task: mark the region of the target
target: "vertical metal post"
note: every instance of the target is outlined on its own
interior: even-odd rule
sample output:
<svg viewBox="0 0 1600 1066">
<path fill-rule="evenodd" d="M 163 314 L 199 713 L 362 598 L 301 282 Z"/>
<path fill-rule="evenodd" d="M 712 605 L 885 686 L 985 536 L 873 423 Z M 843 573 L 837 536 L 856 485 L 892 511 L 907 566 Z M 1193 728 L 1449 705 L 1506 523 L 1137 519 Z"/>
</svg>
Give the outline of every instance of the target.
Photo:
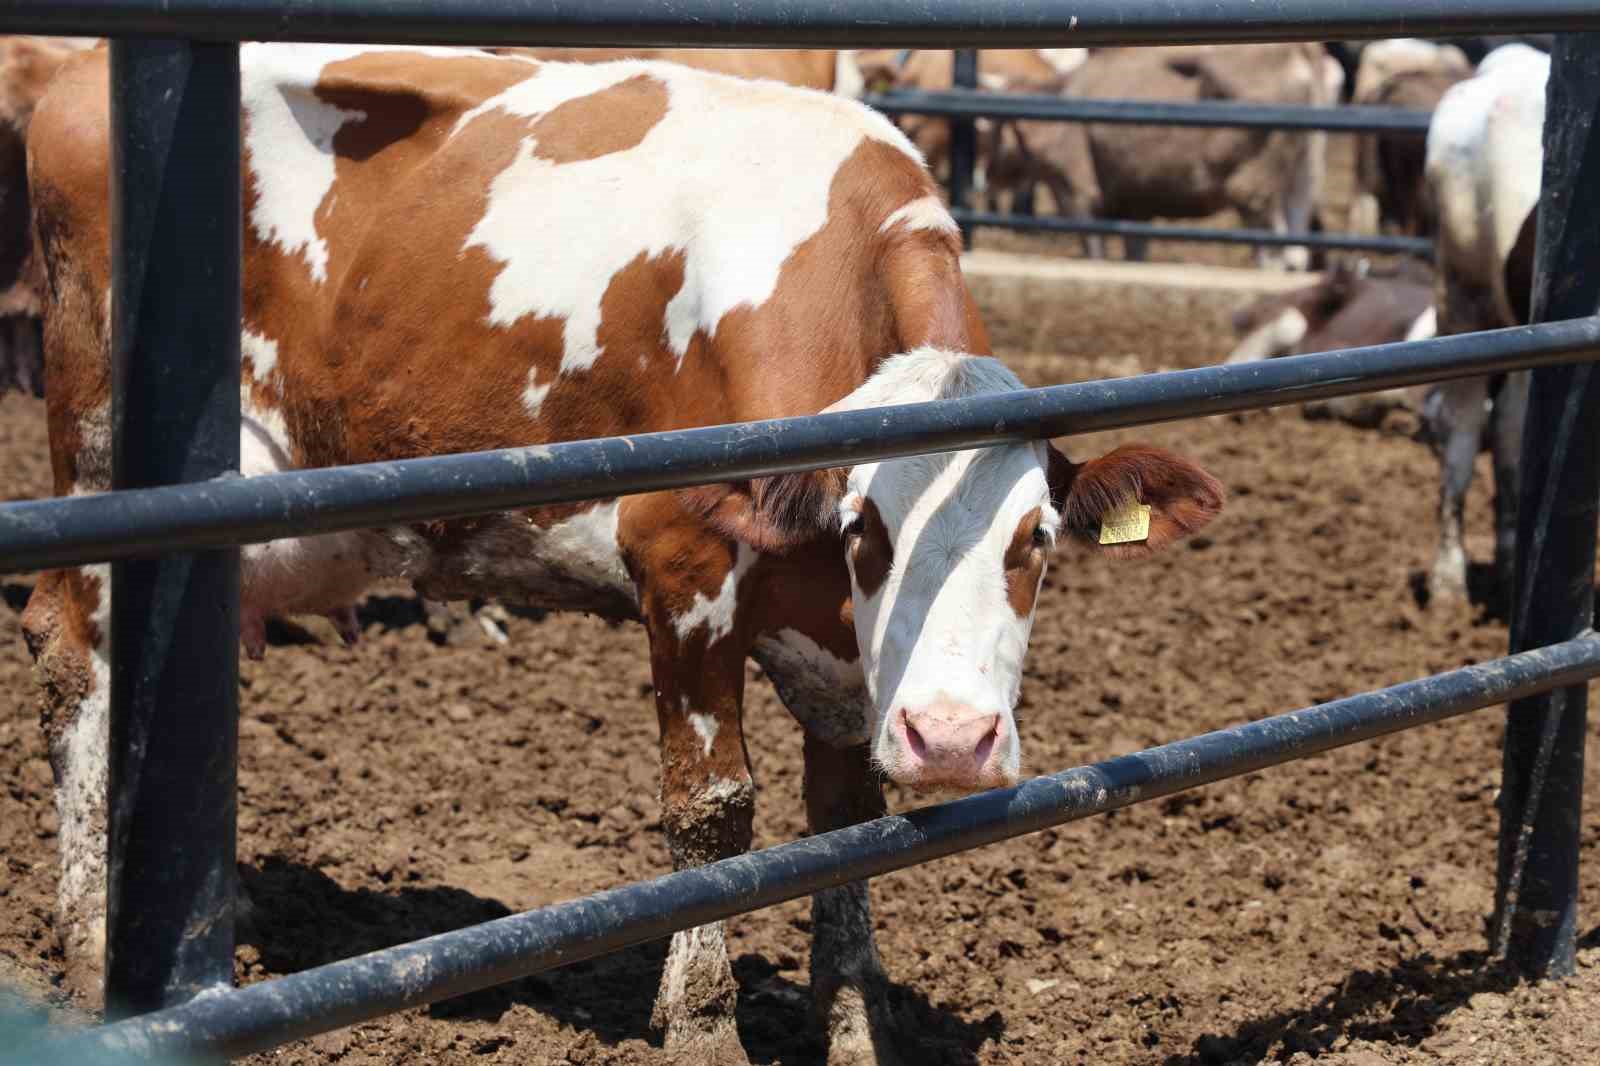
<svg viewBox="0 0 1600 1066">
<path fill-rule="evenodd" d="M 1509 707 L 1504 751 L 1496 908 L 1492 948 L 1532 977 L 1571 975 L 1574 965 L 1587 688 L 1580 685 L 1513 702 Z M 1565 640 L 1592 626 L 1600 461 L 1600 380 L 1594 363 L 1538 370 L 1532 373 L 1521 461 L 1515 596 L 1511 634 L 1513 652 Z M 1600 206 L 1591 193 L 1600 181 L 1600 34 L 1557 36 L 1547 96 L 1543 174 L 1532 314 L 1534 322 L 1589 316 L 1600 310 L 1600 276 L 1593 263 L 1600 250 Z"/>
<path fill-rule="evenodd" d="M 951 117 L 950 122 L 950 168 L 949 191 L 951 206 L 958 209 L 970 207 L 969 198 L 973 185 L 977 154 L 976 126 L 974 119 Z M 978 85 L 978 52 L 974 49 L 958 49 L 953 52 L 953 84 L 956 89 L 976 89 Z M 963 222 L 961 229 L 964 246 L 970 247 L 972 235 L 971 227 Z"/>
<path fill-rule="evenodd" d="M 120 1016 L 184 1001 L 207 987 L 231 983 L 233 965 L 239 584 L 239 551 L 230 549 L 119 563 L 112 567 L 112 676 L 106 996 L 109 1012 Z M 111 44 L 112 183 L 113 487 L 123 489 L 216 478 L 238 471 L 241 211 L 238 45 L 119 39 Z"/>
</svg>

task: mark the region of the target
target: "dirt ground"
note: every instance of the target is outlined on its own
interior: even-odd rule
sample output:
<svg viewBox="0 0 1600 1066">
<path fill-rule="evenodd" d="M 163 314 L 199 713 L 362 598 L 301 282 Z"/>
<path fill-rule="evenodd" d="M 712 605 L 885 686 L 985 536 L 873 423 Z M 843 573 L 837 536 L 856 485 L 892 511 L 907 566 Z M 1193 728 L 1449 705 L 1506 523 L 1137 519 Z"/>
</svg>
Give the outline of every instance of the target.
<svg viewBox="0 0 1600 1066">
<path fill-rule="evenodd" d="M 1520 985 L 1484 963 L 1484 919 L 1491 905 L 1501 713 L 1489 711 L 886 876 L 873 885 L 877 935 L 903 1025 L 907 1063 L 1221 1064 L 1574 1063 L 1600 1061 L 1600 931 L 1586 915 L 1578 976 L 1539 988 Z M 265 662 L 243 664 L 239 853 L 257 919 L 238 951 L 238 976 L 249 982 L 666 871 L 656 795 L 655 736 L 643 631 L 573 616 L 510 620 L 510 642 L 436 646 L 409 598 L 381 594 L 365 602 L 363 643 L 347 650 L 322 631 L 278 630 Z M 1426 449 L 1401 435 L 1366 432 L 1281 410 L 1063 442 L 1077 456 L 1134 436 L 1191 453 L 1228 483 L 1230 506 L 1207 534 L 1146 564 L 1103 564 L 1063 550 L 1046 579 L 1018 718 L 1028 770 L 1055 770 L 1504 653 L 1507 630 L 1477 607 L 1419 609 L 1413 583 L 1431 557 L 1434 465 Z M 265 1064 L 654 1063 L 661 1056 L 648 1022 L 665 946 L 659 943 L 304 1042 L 249 1060 Z M 0 778 L 8 795 L 0 825 L 0 979 L 50 995 L 60 967 L 51 929 L 56 827 L 28 660 L 17 623 L 31 579 L 7 576 L 0 611 Z M 1228 345 L 1227 314 L 1241 298 L 1123 291 L 1096 301 L 1046 348 L 1011 347 L 1003 354 L 1034 384 L 1213 362 Z M 732 921 L 728 944 L 741 985 L 739 1025 L 755 1063 L 817 1063 L 822 1049 L 807 1009 L 808 904 L 799 901 Z M 802 833 L 799 730 L 760 681 L 749 687 L 748 730 L 759 782 L 758 847 Z M 0 499 L 48 492 L 41 404 L 11 396 L 0 402 Z M 1584 838 L 1586 899 L 1599 899 L 1600 769 L 1592 770 Z M 1489 556 L 1487 489 L 1481 476 L 1469 502 L 1469 551 Z M 917 796 L 890 789 L 896 810 L 919 805 Z"/>
</svg>

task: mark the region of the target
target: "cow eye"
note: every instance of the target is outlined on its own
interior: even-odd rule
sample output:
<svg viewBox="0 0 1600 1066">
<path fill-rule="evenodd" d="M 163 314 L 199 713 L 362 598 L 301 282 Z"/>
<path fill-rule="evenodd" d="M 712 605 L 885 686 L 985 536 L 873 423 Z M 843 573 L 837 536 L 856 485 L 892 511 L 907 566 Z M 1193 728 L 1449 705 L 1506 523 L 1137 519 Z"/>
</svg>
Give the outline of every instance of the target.
<svg viewBox="0 0 1600 1066">
<path fill-rule="evenodd" d="M 1041 548 L 1049 548 L 1053 542 L 1053 539 L 1049 531 L 1044 526 L 1036 526 L 1032 534 L 1032 541 L 1035 546 Z"/>
<path fill-rule="evenodd" d="M 849 517 L 843 526 L 842 533 L 846 539 L 852 539 L 860 536 L 864 529 L 864 517 L 860 514 L 856 514 Z"/>
</svg>

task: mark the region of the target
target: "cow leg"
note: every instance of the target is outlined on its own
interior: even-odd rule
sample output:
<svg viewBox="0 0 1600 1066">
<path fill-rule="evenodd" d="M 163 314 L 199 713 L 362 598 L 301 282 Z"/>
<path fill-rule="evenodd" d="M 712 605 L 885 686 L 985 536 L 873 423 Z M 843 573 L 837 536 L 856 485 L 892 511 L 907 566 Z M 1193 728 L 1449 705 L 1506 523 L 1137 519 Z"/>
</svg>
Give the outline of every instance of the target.
<svg viewBox="0 0 1600 1066">
<path fill-rule="evenodd" d="M 744 658 L 726 640 L 697 655 L 692 647 L 705 641 L 705 630 L 690 635 L 687 648 L 670 626 L 651 626 L 652 663 L 661 740 L 662 774 L 662 823 L 676 870 L 694 867 L 746 852 L 751 842 L 755 792 L 740 723 Z M 662 1033 L 669 1060 L 689 1066 L 746 1066 L 748 1061 L 739 1039 L 735 1017 L 737 989 L 724 939 L 724 923 L 718 922 L 673 934 L 651 1022 Z"/>
<path fill-rule="evenodd" d="M 1514 590 L 1520 455 L 1529 394 L 1530 373 L 1524 371 L 1508 374 L 1494 400 L 1491 415 L 1491 447 L 1495 480 L 1495 536 L 1494 573 L 1501 602 L 1509 607 L 1513 603 L 1512 594 Z"/>
<path fill-rule="evenodd" d="M 1474 463 L 1488 423 L 1486 379 L 1478 378 L 1442 383 L 1430 394 L 1424 409 L 1430 437 L 1441 464 L 1439 506 L 1439 543 L 1428 585 L 1429 594 L 1434 600 L 1465 600 L 1467 561 L 1462 540 L 1464 500 L 1474 474 Z"/>
<path fill-rule="evenodd" d="M 859 881 L 815 894 L 812 899 L 812 936 L 811 981 L 815 1008 L 829 1035 L 829 1066 L 864 1064 L 883 1066 L 900 1061 L 893 1049 L 893 1024 L 887 998 L 887 981 L 874 943 L 867 882 Z M 872 767 L 867 745 L 836 748 L 807 734 L 804 743 L 804 787 L 809 829 L 816 834 L 881 817 L 886 811 L 880 783 Z"/>
<path fill-rule="evenodd" d="M 102 999 L 107 879 L 106 854 L 110 687 L 110 568 L 97 566 L 47 572 L 40 576 L 22 616 L 22 627 L 42 689 L 41 716 L 54 778 L 58 821 L 59 870 L 56 933 L 65 959 L 67 987 L 91 1005 L 98 1006 Z"/>
</svg>

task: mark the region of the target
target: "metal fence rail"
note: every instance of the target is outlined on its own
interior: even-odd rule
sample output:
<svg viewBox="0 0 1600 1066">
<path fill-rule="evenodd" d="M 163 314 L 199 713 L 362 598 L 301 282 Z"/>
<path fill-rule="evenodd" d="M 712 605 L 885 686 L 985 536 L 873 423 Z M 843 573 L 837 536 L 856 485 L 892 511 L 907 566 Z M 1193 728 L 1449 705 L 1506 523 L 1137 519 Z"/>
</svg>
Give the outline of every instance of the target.
<svg viewBox="0 0 1600 1066">
<path fill-rule="evenodd" d="M 865 95 L 863 102 L 887 113 L 953 117 L 1161 125 L 1195 127 L 1224 127 L 1427 134 L 1432 112 L 1368 106 L 1333 107 L 1249 104 L 1214 101 L 1183 102 L 1107 99 L 1016 93 L 994 93 L 968 89 L 933 91 L 896 90 Z"/>
<path fill-rule="evenodd" d="M 1429 239 L 1389 235 L 1336 234 L 1315 232 L 1292 233 L 1255 229 L 1217 229 L 1105 219 L 1089 219 L 983 212 L 957 207 L 950 213 L 963 227 L 989 227 L 1041 232 L 1111 236 L 1152 240 L 1272 246 L 1298 246 L 1432 257 L 1434 245 Z"/>
<path fill-rule="evenodd" d="M 1557 686 L 1579 684 L 1600 675 L 1600 636 L 1589 634 L 1566 642 L 1284 714 L 1027 781 L 1020 785 L 868 822 L 274 979 L 105 1027 L 73 1040 L 85 1052 L 99 1049 L 239 1056 L 390 1013 L 446 999 L 668 935 L 677 931 L 978 847 L 1461 714 Z"/>
<path fill-rule="evenodd" d="M 89 36 L 166 36 L 200 40 L 235 40 L 423 43 L 427 44 L 680 47 L 712 46 L 1021 48 L 1216 42 L 1307 41 L 1600 30 L 1600 10 L 1589 0 L 1454 0 L 1426 3 L 1410 0 L 1164 0 L 1160 4 L 1107 0 L 943 0 L 877 0 L 867 7 L 831 0 L 797 0 L 739 7 L 722 0 L 676 0 L 669 4 L 640 0 L 453 0 L 146 0 L 9 0 L 0 11 L 0 31 Z"/>
<path fill-rule="evenodd" d="M 277 537 L 455 517 L 511 508 L 593 499 L 908 455 L 1087 433 L 1335 397 L 1378 389 L 1593 359 L 1600 350 L 1600 318 L 1592 318 L 1234 365 L 1223 365 L 916 404 L 576 442 L 198 482 L 132 491 L 14 503 L 0 507 L 0 571 L 66 566 L 148 554 L 262 541 Z"/>
</svg>

